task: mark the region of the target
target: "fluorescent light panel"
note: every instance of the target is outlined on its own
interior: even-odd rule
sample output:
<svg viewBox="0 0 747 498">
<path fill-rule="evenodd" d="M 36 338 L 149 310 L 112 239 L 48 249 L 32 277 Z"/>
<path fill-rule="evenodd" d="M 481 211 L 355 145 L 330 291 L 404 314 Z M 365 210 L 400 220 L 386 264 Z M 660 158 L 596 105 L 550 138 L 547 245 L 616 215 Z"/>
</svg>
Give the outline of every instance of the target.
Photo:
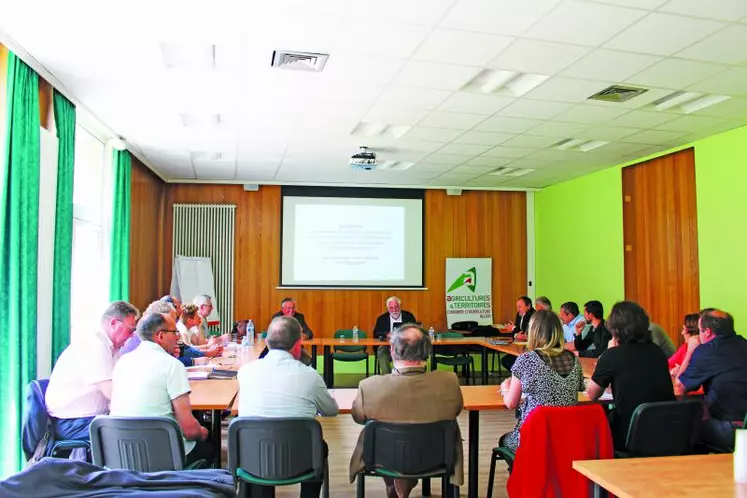
<svg viewBox="0 0 747 498">
<path fill-rule="evenodd" d="M 516 97 L 520 97 L 527 93 L 538 86 L 548 78 L 549 76 L 505 70 L 485 70 L 480 73 L 464 87 L 464 90 L 473 91 L 488 94 L 496 94 Z"/>
<path fill-rule="evenodd" d="M 565 150 L 587 152 L 603 146 L 609 144 L 609 141 L 576 139 L 565 139 L 555 144 L 554 147 L 560 150 Z"/>
<path fill-rule="evenodd" d="M 677 91 L 662 98 L 652 103 L 653 107 L 659 111 L 664 111 L 670 109 L 688 114 L 725 101 L 731 98 L 729 96 L 721 95 L 704 95 L 700 93 L 694 92 Z"/>
<path fill-rule="evenodd" d="M 353 130 L 351 134 L 360 136 L 371 137 L 384 137 L 401 138 L 413 127 L 405 125 L 390 125 L 385 123 L 375 122 L 360 122 Z"/>
<path fill-rule="evenodd" d="M 408 169 L 414 165 L 414 162 L 409 162 L 393 160 L 389 160 L 382 163 L 377 166 L 377 169 L 382 170 L 392 170 L 403 171 Z"/>
<path fill-rule="evenodd" d="M 653 105 L 657 110 L 662 111 L 678 106 L 684 103 L 697 98 L 701 96 L 702 94 L 694 92 L 690 92 L 678 91 L 661 98 L 654 102 Z"/>
<path fill-rule="evenodd" d="M 687 114 L 700 110 L 705 108 L 725 101 L 731 98 L 730 96 L 718 95 L 710 95 L 708 96 L 702 97 L 696 100 L 688 102 L 680 107 L 683 112 Z"/>
</svg>

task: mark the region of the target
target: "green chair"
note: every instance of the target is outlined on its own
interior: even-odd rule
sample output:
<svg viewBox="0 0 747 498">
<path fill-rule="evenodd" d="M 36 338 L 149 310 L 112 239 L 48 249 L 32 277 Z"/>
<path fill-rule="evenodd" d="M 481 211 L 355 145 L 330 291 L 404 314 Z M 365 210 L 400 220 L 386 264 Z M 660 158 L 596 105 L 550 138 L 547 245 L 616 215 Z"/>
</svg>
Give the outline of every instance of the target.
<svg viewBox="0 0 747 498">
<path fill-rule="evenodd" d="M 474 360 L 470 353 L 469 346 L 435 346 L 435 353 L 436 363 L 448 365 L 453 367 L 455 373 L 457 372 L 457 368 L 461 366 L 463 374 L 469 385 L 471 378 L 474 385 Z M 442 339 L 455 338 L 463 338 L 462 334 L 455 332 L 445 332 L 440 334 Z"/>
<path fill-rule="evenodd" d="M 327 457 L 320 424 L 316 419 L 306 418 L 286 418 L 237 417 L 231 422 L 228 429 L 228 469 L 234 477 L 238 486 L 237 497 L 251 496 L 251 490 L 256 486 L 278 487 L 296 484 L 322 481 L 324 488 L 323 497 L 329 496 Z"/>
<path fill-rule="evenodd" d="M 267 331 L 262 331 L 260 334 L 259 339 L 262 340 L 266 340 L 267 335 Z"/>
<path fill-rule="evenodd" d="M 486 498 L 492 498 L 495 474 L 496 464 L 498 460 L 505 460 L 508 466 L 508 472 L 511 472 L 515 456 L 514 452 L 508 448 L 501 446 L 499 446 L 492 449 L 490 470 Z"/>
<path fill-rule="evenodd" d="M 332 359 L 334 360 L 346 362 L 352 362 L 365 361 L 366 365 L 366 377 L 369 377 L 369 367 L 368 354 L 366 346 L 333 346 Z M 345 338 L 346 342 L 349 341 L 354 344 L 356 344 L 352 342 L 353 338 L 353 331 L 348 329 L 344 330 L 335 331 L 334 338 Z M 363 340 L 367 337 L 365 332 L 358 330 L 358 337 Z"/>
</svg>

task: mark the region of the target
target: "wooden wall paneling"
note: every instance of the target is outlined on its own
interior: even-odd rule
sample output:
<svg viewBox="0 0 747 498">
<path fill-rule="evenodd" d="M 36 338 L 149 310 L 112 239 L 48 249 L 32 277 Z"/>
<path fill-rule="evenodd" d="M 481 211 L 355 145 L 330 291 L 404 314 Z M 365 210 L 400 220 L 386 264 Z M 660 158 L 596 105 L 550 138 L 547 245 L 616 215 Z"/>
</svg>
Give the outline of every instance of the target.
<svg viewBox="0 0 747 498">
<path fill-rule="evenodd" d="M 280 225 L 281 191 L 279 186 L 262 186 L 258 192 L 245 192 L 239 185 L 213 185 L 169 184 L 167 188 L 164 252 L 165 259 L 163 281 L 169 284 L 171 276 L 171 230 L 172 204 L 177 203 L 236 203 L 235 318 L 255 319 L 257 330 L 264 330 L 284 297 L 294 297 L 317 336 L 332 336 L 335 330 L 357 326 L 370 333 L 376 317 L 385 311 L 385 299 L 394 293 L 403 300 L 403 305 L 427 326 L 445 327 L 445 258 L 450 257 L 493 257 L 493 277 L 494 313 L 497 322 L 509 319 L 515 314 L 515 299 L 526 291 L 526 223 L 525 194 L 521 192 L 490 192 L 468 191 L 459 196 L 448 196 L 441 190 L 425 191 L 425 281 L 428 291 L 348 290 L 278 290 L 280 259 Z"/>
<path fill-rule="evenodd" d="M 130 302 L 142 311 L 151 302 L 169 292 L 170 280 L 164 282 L 164 225 L 163 210 L 165 199 L 165 183 L 133 156 L 132 161 L 131 192 L 130 289 Z"/>
<path fill-rule="evenodd" d="M 625 258 L 625 280 L 626 298 L 639 302 L 649 313 L 651 320 L 661 325 L 669 334 L 675 343 L 681 342 L 680 332 L 684 315 L 699 310 L 699 281 L 697 235 L 696 193 L 693 149 L 688 149 L 623 169 L 623 203 Z"/>
<path fill-rule="evenodd" d="M 51 132 L 56 132 L 54 121 L 53 94 L 53 86 L 39 76 L 38 87 L 40 121 L 40 126 Z"/>
</svg>

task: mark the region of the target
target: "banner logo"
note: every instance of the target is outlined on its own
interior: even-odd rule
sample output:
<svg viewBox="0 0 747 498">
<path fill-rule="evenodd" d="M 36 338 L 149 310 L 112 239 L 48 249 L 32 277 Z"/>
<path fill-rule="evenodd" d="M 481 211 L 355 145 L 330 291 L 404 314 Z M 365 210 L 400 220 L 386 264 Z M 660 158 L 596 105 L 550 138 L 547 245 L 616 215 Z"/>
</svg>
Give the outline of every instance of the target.
<svg viewBox="0 0 747 498">
<path fill-rule="evenodd" d="M 467 287 L 470 291 L 474 293 L 476 288 L 477 282 L 477 275 L 476 268 L 472 267 L 454 280 L 447 292 L 451 292 L 462 287 Z"/>
</svg>

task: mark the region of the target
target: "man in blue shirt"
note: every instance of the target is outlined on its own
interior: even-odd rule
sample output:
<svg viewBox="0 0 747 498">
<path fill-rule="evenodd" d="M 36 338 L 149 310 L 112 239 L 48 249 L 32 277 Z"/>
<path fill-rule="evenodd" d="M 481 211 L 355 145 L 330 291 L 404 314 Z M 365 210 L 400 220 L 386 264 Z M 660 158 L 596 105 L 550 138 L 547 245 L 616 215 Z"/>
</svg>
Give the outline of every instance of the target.
<svg viewBox="0 0 747 498">
<path fill-rule="evenodd" d="M 733 316 L 721 310 L 707 310 L 702 313 L 699 320 L 699 336 L 701 344 L 694 351 L 687 369 L 680 375 L 677 384 L 678 390 L 694 391 L 703 385 L 706 405 L 709 417 L 703 421 L 700 431 L 699 440 L 714 450 L 728 452 L 734 451 L 735 431 L 735 422 L 741 422 L 747 412 L 747 340 L 735 333 Z"/>
<path fill-rule="evenodd" d="M 575 341 L 576 331 L 576 324 L 581 322 L 585 323 L 582 315 L 580 315 L 578 304 L 574 302 L 566 302 L 561 305 L 559 316 L 562 323 L 564 338 L 566 343 L 572 343 Z"/>
</svg>

